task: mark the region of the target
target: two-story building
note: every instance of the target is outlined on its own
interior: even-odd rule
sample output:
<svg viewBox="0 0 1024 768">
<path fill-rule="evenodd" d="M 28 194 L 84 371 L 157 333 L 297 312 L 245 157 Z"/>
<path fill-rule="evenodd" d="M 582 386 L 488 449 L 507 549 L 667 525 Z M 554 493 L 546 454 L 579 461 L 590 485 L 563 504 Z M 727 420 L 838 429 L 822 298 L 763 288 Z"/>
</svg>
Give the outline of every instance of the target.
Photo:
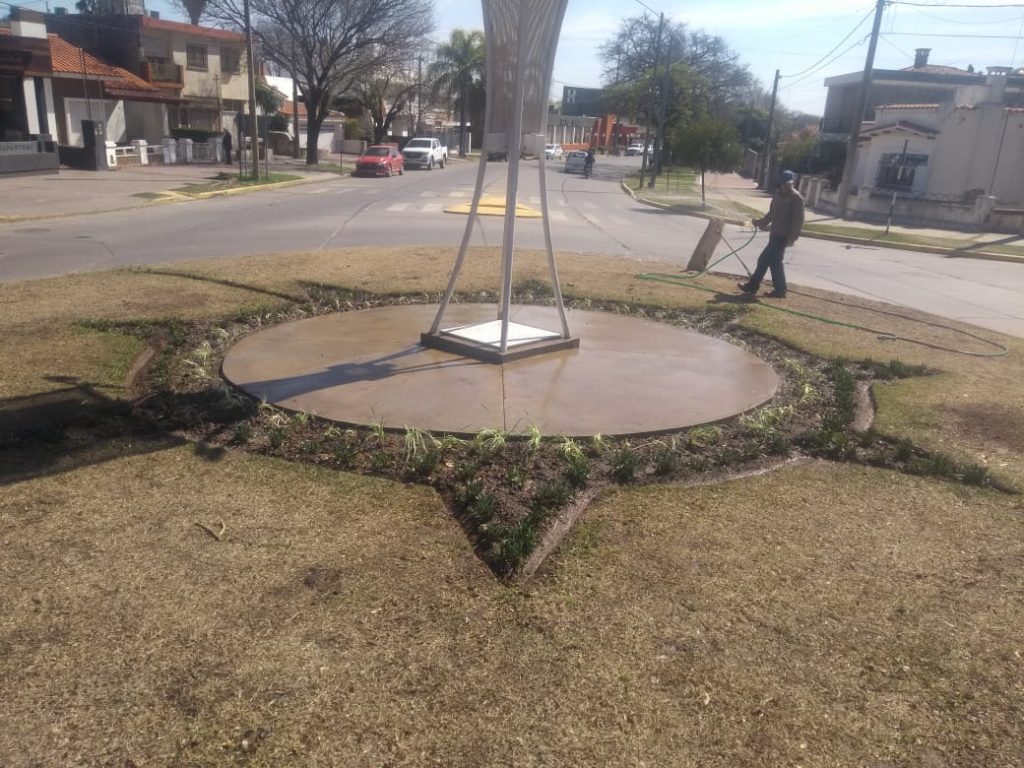
<svg viewBox="0 0 1024 768">
<path fill-rule="evenodd" d="M 896 104 L 928 104 L 943 103 L 953 99 L 959 87 L 985 84 L 985 74 L 949 66 L 929 64 L 931 49 L 923 48 L 916 50 L 914 65 L 899 70 L 873 69 L 868 95 L 867 106 L 863 119 L 868 122 L 874 121 L 877 106 Z M 856 114 L 863 78 L 863 72 L 854 72 L 828 78 L 823 82 L 828 90 L 824 112 L 820 125 L 822 140 L 848 140 L 855 121 L 861 117 Z"/>
<path fill-rule="evenodd" d="M 168 107 L 168 126 L 218 131 L 226 128 L 236 133 L 235 115 L 244 110 L 248 97 L 244 34 L 236 32 L 193 25 L 159 18 L 157 13 L 146 13 L 140 5 L 126 5 L 127 10 L 142 12 L 98 15 L 69 15 L 60 9 L 46 16 L 46 28 L 111 64 L 125 69 L 173 97 Z"/>
</svg>

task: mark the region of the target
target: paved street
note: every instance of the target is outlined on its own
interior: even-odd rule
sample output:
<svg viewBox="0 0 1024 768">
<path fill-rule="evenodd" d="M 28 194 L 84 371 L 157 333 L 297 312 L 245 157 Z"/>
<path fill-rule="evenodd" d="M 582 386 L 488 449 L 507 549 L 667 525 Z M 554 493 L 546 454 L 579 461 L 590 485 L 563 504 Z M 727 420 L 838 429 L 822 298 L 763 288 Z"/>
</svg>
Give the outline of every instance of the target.
<svg viewBox="0 0 1024 768">
<path fill-rule="evenodd" d="M 465 216 L 444 213 L 445 208 L 469 201 L 476 173 L 476 163 L 454 162 L 446 170 L 414 171 L 389 179 L 338 178 L 256 193 L 94 215 L 0 224 L 0 282 L 116 267 L 268 252 L 374 245 L 451 245 L 454 252 L 465 224 Z M 791 251 L 787 269 L 792 283 L 878 299 L 1024 337 L 1024 275 L 1021 265 L 964 259 L 803 238 Z M 637 158 L 600 158 L 594 179 L 564 174 L 556 162 L 549 171 L 547 182 L 556 250 L 609 254 L 642 262 L 663 260 L 682 269 L 706 224 L 702 219 L 664 212 L 634 201 L 620 189 L 618 178 Z M 520 203 L 539 208 L 536 164 L 526 163 L 521 170 Z M 544 246 L 540 220 L 518 219 L 517 243 L 529 249 Z M 473 244 L 494 245 L 500 243 L 502 219 L 482 217 Z M 488 194 L 503 195 L 507 164 L 492 163 L 488 172 Z M 740 255 L 751 269 L 766 235 L 762 234 Z M 727 226 L 725 239 L 736 247 L 748 239 L 750 232 Z M 717 268 L 743 275 L 743 265 L 733 256 Z"/>
</svg>

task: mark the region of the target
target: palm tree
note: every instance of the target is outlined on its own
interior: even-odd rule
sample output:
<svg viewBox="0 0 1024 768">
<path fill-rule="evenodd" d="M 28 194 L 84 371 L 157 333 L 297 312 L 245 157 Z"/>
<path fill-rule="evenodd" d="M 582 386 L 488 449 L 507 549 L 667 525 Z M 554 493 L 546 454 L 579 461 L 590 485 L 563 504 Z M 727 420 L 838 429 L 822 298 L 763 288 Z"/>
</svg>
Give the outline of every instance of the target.
<svg viewBox="0 0 1024 768">
<path fill-rule="evenodd" d="M 460 122 L 459 157 L 466 157 L 466 143 L 465 136 L 468 111 L 483 87 L 485 72 L 485 45 L 483 33 L 478 30 L 469 31 L 456 29 L 451 32 L 448 42 L 438 45 L 434 59 L 428 69 L 428 76 L 432 84 L 432 90 L 435 95 L 446 94 L 449 99 L 455 96 L 455 106 L 459 110 Z"/>
</svg>

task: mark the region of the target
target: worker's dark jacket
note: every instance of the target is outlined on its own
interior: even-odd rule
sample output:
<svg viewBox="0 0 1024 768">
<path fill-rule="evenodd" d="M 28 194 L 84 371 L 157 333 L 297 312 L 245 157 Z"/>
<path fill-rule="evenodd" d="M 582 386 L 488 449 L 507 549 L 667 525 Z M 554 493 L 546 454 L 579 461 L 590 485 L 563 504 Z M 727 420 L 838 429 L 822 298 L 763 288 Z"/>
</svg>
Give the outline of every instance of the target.
<svg viewBox="0 0 1024 768">
<path fill-rule="evenodd" d="M 785 238 L 787 246 L 793 244 L 800 235 L 804 219 L 804 202 L 802 196 L 793 188 L 787 193 L 780 190 L 773 197 L 768 214 L 757 221 L 758 228 L 762 228 L 770 224 L 769 238 Z"/>
</svg>

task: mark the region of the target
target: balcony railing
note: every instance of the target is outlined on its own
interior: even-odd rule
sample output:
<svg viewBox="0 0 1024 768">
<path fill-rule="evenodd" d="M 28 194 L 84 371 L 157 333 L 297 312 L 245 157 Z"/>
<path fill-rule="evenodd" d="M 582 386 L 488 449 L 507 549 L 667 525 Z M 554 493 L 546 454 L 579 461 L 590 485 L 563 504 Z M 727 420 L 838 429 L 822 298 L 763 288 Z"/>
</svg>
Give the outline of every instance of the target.
<svg viewBox="0 0 1024 768">
<path fill-rule="evenodd" d="M 142 61 L 142 70 L 143 78 L 152 83 L 163 83 L 183 85 L 182 67 L 173 63 L 158 61 Z"/>
</svg>

